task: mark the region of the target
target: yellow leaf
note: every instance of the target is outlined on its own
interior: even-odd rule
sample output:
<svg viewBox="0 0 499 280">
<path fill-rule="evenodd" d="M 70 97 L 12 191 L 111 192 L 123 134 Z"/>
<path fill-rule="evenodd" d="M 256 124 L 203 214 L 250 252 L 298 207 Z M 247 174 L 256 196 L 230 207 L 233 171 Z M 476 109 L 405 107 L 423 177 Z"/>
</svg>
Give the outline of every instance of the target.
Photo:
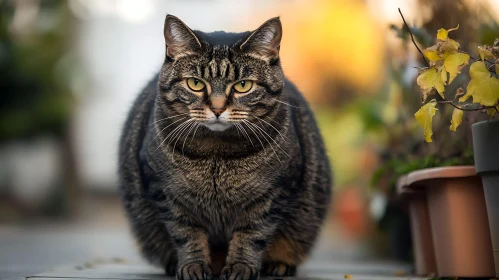
<svg viewBox="0 0 499 280">
<path fill-rule="evenodd" d="M 495 66 L 495 71 L 496 75 L 499 75 L 499 61 L 496 61 Z"/>
<path fill-rule="evenodd" d="M 463 113 L 465 113 L 461 110 L 456 108 L 453 111 L 452 116 L 450 130 L 455 131 L 456 131 L 457 127 L 462 123 Z"/>
<path fill-rule="evenodd" d="M 460 72 L 460 71 L 464 66 L 468 64 L 470 58 L 468 54 L 459 53 L 455 53 L 448 56 L 447 57 L 444 62 L 444 66 L 446 70 L 449 74 L 449 78 L 448 83 L 449 85 L 454 79 Z"/>
<path fill-rule="evenodd" d="M 462 102 L 466 101 L 469 97 L 473 97 L 473 103 L 479 103 L 484 106 L 493 106 L 498 102 L 499 98 L 499 80 L 496 78 L 490 76 L 490 73 L 487 69 L 484 62 L 478 61 L 471 65 L 470 69 L 470 73 L 471 79 L 468 85 L 466 95 L 460 98 L 459 101 Z"/>
<path fill-rule="evenodd" d="M 448 36 L 448 33 L 452 31 L 457 30 L 459 27 L 459 23 L 458 26 L 454 28 L 452 28 L 448 30 L 446 30 L 442 28 L 437 31 L 437 39 L 444 41 L 447 40 Z"/>
<path fill-rule="evenodd" d="M 443 98 L 444 88 L 444 83 L 442 80 L 441 75 L 434 67 L 430 67 L 424 71 L 418 76 L 417 80 L 417 84 L 420 86 L 421 90 L 425 96 L 434 88 L 438 91 L 438 92 Z"/>
<path fill-rule="evenodd" d="M 486 111 L 489 116 L 494 117 L 497 113 L 499 110 L 499 105 L 494 108 L 488 108 L 487 111 Z"/>
<path fill-rule="evenodd" d="M 488 50 L 486 46 L 478 46 L 478 53 L 482 61 L 485 59 L 490 59 L 494 58 L 494 57 L 493 53 L 489 50 Z"/>
<path fill-rule="evenodd" d="M 424 51 L 423 49 L 423 53 L 430 61 L 434 62 L 438 61 L 442 59 L 438 54 L 438 52 L 437 50 L 433 50 L 425 49 Z"/>
<path fill-rule="evenodd" d="M 442 67 L 440 71 L 441 77 L 441 79 L 445 86 L 447 83 L 447 72 L 445 68 L 446 67 Z"/>
<path fill-rule="evenodd" d="M 431 101 L 424 105 L 415 113 L 415 117 L 419 124 L 420 124 L 424 131 L 425 141 L 428 142 L 432 142 L 431 138 L 433 133 L 432 130 L 432 119 L 435 114 L 437 110 L 435 107 L 436 107 L 437 103 L 435 99 L 431 100 Z"/>
<path fill-rule="evenodd" d="M 448 38 L 448 31 L 442 28 L 440 28 L 437 32 L 437 39 L 444 41 L 445 40 Z"/>
<path fill-rule="evenodd" d="M 442 55 L 443 53 L 443 58 L 446 58 L 447 55 L 452 54 L 458 51 L 460 44 L 457 42 L 449 38 L 447 40 L 439 42 L 438 45 L 439 51 Z"/>
</svg>

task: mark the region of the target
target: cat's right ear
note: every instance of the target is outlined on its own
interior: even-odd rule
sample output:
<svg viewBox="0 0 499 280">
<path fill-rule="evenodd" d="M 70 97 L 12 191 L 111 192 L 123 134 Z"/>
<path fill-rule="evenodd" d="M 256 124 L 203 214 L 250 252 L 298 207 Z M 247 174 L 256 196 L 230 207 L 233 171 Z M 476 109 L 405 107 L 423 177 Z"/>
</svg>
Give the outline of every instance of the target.
<svg viewBox="0 0 499 280">
<path fill-rule="evenodd" d="M 192 30 L 186 25 L 178 18 L 172 15 L 167 15 L 165 20 L 164 27 L 164 35 L 166 47 L 166 55 L 172 59 L 175 60 L 182 56 L 192 55 L 200 51 L 202 47 L 201 43 Z"/>
</svg>

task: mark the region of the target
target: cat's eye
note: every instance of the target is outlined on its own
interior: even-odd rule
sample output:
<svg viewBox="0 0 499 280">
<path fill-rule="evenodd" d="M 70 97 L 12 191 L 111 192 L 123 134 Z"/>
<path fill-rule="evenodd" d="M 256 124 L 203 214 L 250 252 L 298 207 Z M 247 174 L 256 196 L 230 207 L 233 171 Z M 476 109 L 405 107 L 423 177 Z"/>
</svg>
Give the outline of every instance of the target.
<svg viewBox="0 0 499 280">
<path fill-rule="evenodd" d="M 241 93 L 245 93 L 249 91 L 252 87 L 253 85 L 253 81 L 249 80 L 242 80 L 244 81 L 240 81 L 234 84 L 233 88 L 238 92 Z"/>
<path fill-rule="evenodd" d="M 203 82 L 198 79 L 194 78 L 188 78 L 187 80 L 187 84 L 190 89 L 194 91 L 200 91 L 204 89 L 205 87 L 205 86 L 204 82 Z"/>
</svg>

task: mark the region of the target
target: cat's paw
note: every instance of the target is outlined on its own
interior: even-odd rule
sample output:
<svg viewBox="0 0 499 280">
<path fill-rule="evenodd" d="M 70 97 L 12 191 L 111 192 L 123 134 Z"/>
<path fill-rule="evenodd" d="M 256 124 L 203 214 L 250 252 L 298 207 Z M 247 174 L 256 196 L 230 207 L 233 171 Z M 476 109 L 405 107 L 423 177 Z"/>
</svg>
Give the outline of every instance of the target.
<svg viewBox="0 0 499 280">
<path fill-rule="evenodd" d="M 211 280 L 213 275 L 212 268 L 207 264 L 199 262 L 194 262 L 196 263 L 190 263 L 184 264 L 180 266 L 176 274 L 176 279 L 179 280 Z"/>
<path fill-rule="evenodd" d="M 262 274 L 266 276 L 282 277 L 285 276 L 295 276 L 296 274 L 296 266 L 294 266 L 279 262 L 273 262 L 269 263 L 264 263 L 262 269 Z"/>
<path fill-rule="evenodd" d="M 220 277 L 221 280 L 257 280 L 259 277 L 259 273 L 258 269 L 254 267 L 244 263 L 234 263 L 236 264 L 227 265 L 223 268 Z"/>
</svg>

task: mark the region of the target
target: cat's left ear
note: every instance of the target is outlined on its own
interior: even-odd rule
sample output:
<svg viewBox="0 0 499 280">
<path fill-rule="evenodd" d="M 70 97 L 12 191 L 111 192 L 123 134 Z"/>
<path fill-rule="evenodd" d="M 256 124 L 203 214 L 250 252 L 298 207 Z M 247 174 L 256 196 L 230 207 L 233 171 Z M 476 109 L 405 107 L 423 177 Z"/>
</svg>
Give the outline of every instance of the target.
<svg viewBox="0 0 499 280">
<path fill-rule="evenodd" d="M 282 35 L 282 26 L 279 17 L 276 17 L 269 20 L 264 23 L 249 36 L 240 46 L 241 50 L 256 58 L 262 59 L 268 62 L 276 61 L 279 57 L 279 52 Z"/>
<path fill-rule="evenodd" d="M 202 50 L 202 46 L 199 40 L 191 29 L 184 23 L 178 18 L 172 15 L 167 15 L 165 20 L 164 27 L 164 33 L 166 48 L 166 55 L 174 60 L 182 56 L 191 55 L 198 52 Z"/>
</svg>

